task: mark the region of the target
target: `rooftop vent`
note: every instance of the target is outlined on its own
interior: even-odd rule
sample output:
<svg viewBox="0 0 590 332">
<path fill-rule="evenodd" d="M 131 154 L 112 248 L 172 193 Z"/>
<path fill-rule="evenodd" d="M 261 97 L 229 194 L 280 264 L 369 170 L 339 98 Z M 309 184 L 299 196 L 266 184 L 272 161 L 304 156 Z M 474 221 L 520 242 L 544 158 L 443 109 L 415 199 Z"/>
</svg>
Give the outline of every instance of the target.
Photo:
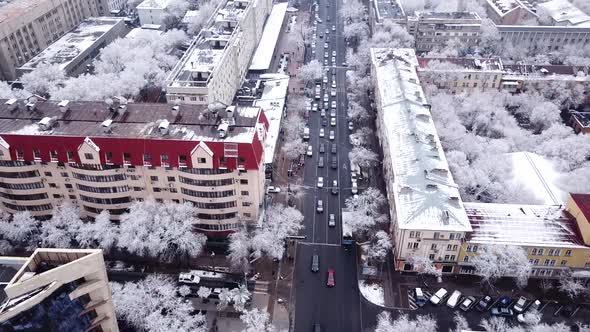
<svg viewBox="0 0 590 332">
<path fill-rule="evenodd" d="M 17 109 L 18 107 L 18 100 L 16 99 L 10 99 L 4 103 L 7 105 L 9 111 L 11 111 L 11 112 Z"/>
<path fill-rule="evenodd" d="M 119 106 L 117 110 L 118 114 L 121 116 L 125 114 L 127 110 L 127 104 L 123 104 L 119 105 Z"/>
<path fill-rule="evenodd" d="M 70 101 L 68 100 L 63 100 L 58 104 L 61 113 L 66 113 L 69 109 L 69 105 Z"/>
<path fill-rule="evenodd" d="M 228 106 L 226 109 L 226 117 L 229 118 L 233 118 L 234 116 L 234 114 L 236 107 L 232 105 L 233 106 Z"/>
<path fill-rule="evenodd" d="M 227 134 L 229 128 L 229 124 L 225 122 L 222 122 L 218 127 L 217 129 L 219 138 L 225 138 Z"/>
<path fill-rule="evenodd" d="M 167 135 L 169 131 L 169 127 L 170 123 L 169 121 L 164 119 L 165 120 L 161 120 L 160 125 L 159 123 L 158 128 L 159 130 L 161 135 Z"/>
<path fill-rule="evenodd" d="M 32 112 L 35 111 L 36 107 L 36 103 L 34 102 L 28 102 L 26 105 L 28 111 Z"/>
<path fill-rule="evenodd" d="M 101 127 L 102 127 L 104 133 L 110 133 L 112 129 L 111 125 L 113 121 L 112 119 L 107 119 L 101 123 Z"/>
<path fill-rule="evenodd" d="M 43 117 L 38 123 L 39 129 L 43 131 L 46 131 L 51 130 L 51 129 L 56 122 L 57 121 L 57 117 Z"/>
<path fill-rule="evenodd" d="M 173 116 L 176 117 L 177 117 L 180 111 L 180 106 L 178 105 L 174 106 L 173 106 L 171 110 Z"/>
</svg>

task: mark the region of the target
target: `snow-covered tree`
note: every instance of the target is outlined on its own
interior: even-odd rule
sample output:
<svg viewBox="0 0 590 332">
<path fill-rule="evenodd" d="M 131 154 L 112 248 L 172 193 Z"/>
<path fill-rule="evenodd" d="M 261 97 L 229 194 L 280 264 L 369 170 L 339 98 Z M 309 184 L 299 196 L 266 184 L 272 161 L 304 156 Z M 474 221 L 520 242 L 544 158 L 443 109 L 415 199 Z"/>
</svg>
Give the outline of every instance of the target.
<svg viewBox="0 0 590 332">
<path fill-rule="evenodd" d="M 282 149 L 283 152 L 285 156 L 291 160 L 294 160 L 298 158 L 307 151 L 307 144 L 300 138 L 295 138 L 295 139 L 287 141 L 283 144 Z"/>
<path fill-rule="evenodd" d="M 240 230 L 229 235 L 229 247 L 228 249 L 229 253 L 227 257 L 229 259 L 231 266 L 240 270 L 246 270 L 248 266 L 248 259 L 250 252 L 251 245 L 249 236 L 248 232 L 244 229 L 240 229 Z"/>
<path fill-rule="evenodd" d="M 367 168 L 376 166 L 379 161 L 378 155 L 374 152 L 364 147 L 360 146 L 355 146 L 348 154 L 351 164 L 355 164 L 360 166 L 362 168 Z"/>
<path fill-rule="evenodd" d="M 305 83 L 307 84 L 322 79 L 323 73 L 322 66 L 319 61 L 314 59 L 306 64 L 300 66 L 298 70 L 297 77 Z"/>
<path fill-rule="evenodd" d="M 270 322 L 270 317 L 267 311 L 256 308 L 250 310 L 244 310 L 240 316 L 241 321 L 246 324 L 246 329 L 241 332 L 273 332 L 277 330 L 274 327 Z"/>
<path fill-rule="evenodd" d="M 52 248 L 70 248 L 78 233 L 83 224 L 80 218 L 80 210 L 76 207 L 67 204 L 56 207 L 54 210 L 52 218 L 49 220 L 41 223 L 41 233 L 40 237 L 42 246 Z"/>
<path fill-rule="evenodd" d="M 197 221 L 197 209 L 189 203 L 179 204 L 170 202 L 160 203 L 151 198 L 141 202 L 136 202 L 130 208 L 129 213 L 121 215 L 120 228 L 121 235 L 118 242 L 120 247 L 124 248 L 131 253 L 142 256 L 157 257 L 167 261 L 198 256 L 202 251 L 206 238 L 203 234 L 196 233 L 193 228 Z"/>
<path fill-rule="evenodd" d="M 192 293 L 191 289 L 190 287 L 186 285 L 183 285 L 178 288 L 178 292 L 182 297 L 186 297 Z"/>
<path fill-rule="evenodd" d="M 247 303 L 251 298 L 251 293 L 250 293 L 245 285 L 241 285 L 237 288 L 235 288 L 231 290 L 231 292 L 232 302 L 235 310 L 239 311 L 243 311 Z"/>
<path fill-rule="evenodd" d="M 355 101 L 350 101 L 348 104 L 347 114 L 349 118 L 357 123 L 363 123 L 371 119 L 371 115 L 368 110 Z"/>
<path fill-rule="evenodd" d="M 362 21 L 365 15 L 367 9 L 361 2 L 357 0 L 350 0 L 343 3 L 338 13 L 345 23 L 345 25 L 349 25 L 350 23 Z"/>
<path fill-rule="evenodd" d="M 32 248 L 36 247 L 40 237 L 39 221 L 38 221 L 32 217 L 29 211 L 15 213 L 12 217 L 4 212 L 0 218 L 0 233 L 4 239 L 16 246 L 26 248 Z"/>
<path fill-rule="evenodd" d="M 273 258 L 278 259 L 282 259 L 285 249 L 285 241 L 288 236 L 296 235 L 303 227 L 302 223 L 303 217 L 300 211 L 294 208 L 280 204 L 275 204 L 267 209 L 265 219 L 261 227 L 256 230 L 251 240 L 251 244 L 254 256 L 259 258 L 264 253 Z"/>
<path fill-rule="evenodd" d="M 151 275 L 146 278 L 135 282 L 119 283 L 111 283 L 112 296 L 118 318 L 125 321 L 139 330 L 154 331 L 186 331 L 203 332 L 208 331 L 205 318 L 202 314 L 192 314 L 193 308 L 190 301 L 178 296 L 178 289 L 175 285 L 173 280 L 160 275 Z"/>
<path fill-rule="evenodd" d="M 435 331 L 437 330 L 437 322 L 432 316 L 426 315 L 417 315 L 415 319 L 411 319 L 407 314 L 402 314 L 397 317 L 398 318 L 393 321 L 390 312 L 383 312 L 378 315 L 377 328 L 376 326 L 375 332 L 386 332 L 397 331 L 412 332 Z"/>
<path fill-rule="evenodd" d="M 375 234 L 372 238 L 369 246 L 366 252 L 367 258 L 371 260 L 383 261 L 392 247 L 392 241 L 389 235 L 385 231 L 379 230 Z"/>
<path fill-rule="evenodd" d="M 438 277 L 442 276 L 442 270 L 437 268 L 434 264 L 428 257 L 422 256 L 416 255 L 418 256 L 413 256 L 407 261 L 412 265 L 414 269 L 418 274 L 425 275 L 432 275 Z"/>
<path fill-rule="evenodd" d="M 226 288 L 222 288 L 218 294 L 219 302 L 217 306 L 218 310 L 222 310 L 224 309 L 231 303 L 233 295 L 230 289 Z"/>
<path fill-rule="evenodd" d="M 295 96 L 291 96 L 288 98 L 287 107 L 287 112 L 296 114 L 297 115 L 301 117 L 305 114 L 307 108 L 310 104 L 310 100 L 307 97 L 299 95 L 293 95 Z"/>
<path fill-rule="evenodd" d="M 115 247 L 119 234 L 119 227 L 110 221 L 110 214 L 108 210 L 103 210 L 96 218 L 94 222 L 90 222 L 83 224 L 76 236 L 76 240 L 81 247 L 87 247 L 94 248 L 98 247 L 102 249 L 107 253 Z"/>
<path fill-rule="evenodd" d="M 371 42 L 372 47 L 398 48 L 403 47 L 414 47 L 414 37 L 409 34 L 407 30 L 396 23 L 388 21 L 386 21 L 378 27 L 372 37 Z"/>
<path fill-rule="evenodd" d="M 461 332 L 465 331 L 470 330 L 469 324 L 468 323 L 465 317 L 458 312 L 456 312 L 454 316 L 453 320 L 455 324 L 455 328 L 454 328 L 453 332 Z"/>
<path fill-rule="evenodd" d="M 197 296 L 202 299 L 206 299 L 210 296 L 212 292 L 211 288 L 200 286 L 197 292 Z"/>
<path fill-rule="evenodd" d="M 198 34 L 212 16 L 219 1 L 215 0 L 200 2 L 198 10 L 197 15 L 191 17 L 188 26 L 188 30 L 190 34 L 194 35 Z"/>
<path fill-rule="evenodd" d="M 494 22 L 490 19 L 485 18 L 482 21 L 480 28 L 480 42 L 479 46 L 485 54 L 495 54 L 499 51 L 499 47 L 501 38 L 498 30 Z"/>
<path fill-rule="evenodd" d="M 51 88 L 62 83 L 65 79 L 65 72 L 60 68 L 60 64 L 48 64 L 46 65 L 40 66 L 31 72 L 23 74 L 20 79 L 24 86 L 29 92 L 44 96 L 47 96 Z"/>
<path fill-rule="evenodd" d="M 559 279 L 559 285 L 558 289 L 567 295 L 572 299 L 576 298 L 578 295 L 587 289 L 581 281 L 576 279 L 569 276 L 565 276 Z"/>
<path fill-rule="evenodd" d="M 365 232 L 373 228 L 377 224 L 383 223 L 388 221 L 386 206 L 386 200 L 382 193 L 377 188 L 370 187 L 357 196 L 346 199 L 346 206 L 349 211 L 349 213 L 343 215 L 343 222 L 347 224 L 352 233 L 361 232 Z"/>
<path fill-rule="evenodd" d="M 350 24 L 344 26 L 343 32 L 343 36 L 349 40 L 352 40 L 356 44 L 360 40 L 366 39 L 369 34 L 369 28 L 366 23 L 361 21 L 362 22 L 354 22 Z"/>
<path fill-rule="evenodd" d="M 470 262 L 475 268 L 476 272 L 482 279 L 482 281 L 487 282 L 491 285 L 496 279 L 503 277 L 513 277 L 519 287 L 523 287 L 527 285 L 529 276 L 531 272 L 532 266 L 528 258 L 526 250 L 521 247 L 508 245 L 493 244 L 480 247 L 479 255 L 473 256 Z"/>
</svg>

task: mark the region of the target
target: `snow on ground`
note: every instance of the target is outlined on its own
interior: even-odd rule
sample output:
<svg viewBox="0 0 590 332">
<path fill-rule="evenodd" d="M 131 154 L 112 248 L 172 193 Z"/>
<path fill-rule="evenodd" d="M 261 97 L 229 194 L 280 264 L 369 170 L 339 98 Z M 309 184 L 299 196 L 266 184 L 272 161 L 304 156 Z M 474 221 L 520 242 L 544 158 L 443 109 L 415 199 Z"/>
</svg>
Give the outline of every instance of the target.
<svg viewBox="0 0 590 332">
<path fill-rule="evenodd" d="M 510 154 L 512 158 L 512 171 L 513 177 L 512 182 L 525 188 L 534 194 L 537 199 L 539 204 L 545 204 L 549 205 L 556 204 L 563 204 L 567 201 L 568 193 L 558 188 L 557 184 L 561 174 L 556 169 L 552 161 L 545 158 L 534 153 L 526 152 L 516 152 Z"/>
<path fill-rule="evenodd" d="M 383 288 L 380 284 L 376 283 L 368 283 L 363 280 L 359 280 L 359 288 L 363 296 L 369 301 L 374 304 L 382 306 L 384 305 L 384 292 Z"/>
</svg>

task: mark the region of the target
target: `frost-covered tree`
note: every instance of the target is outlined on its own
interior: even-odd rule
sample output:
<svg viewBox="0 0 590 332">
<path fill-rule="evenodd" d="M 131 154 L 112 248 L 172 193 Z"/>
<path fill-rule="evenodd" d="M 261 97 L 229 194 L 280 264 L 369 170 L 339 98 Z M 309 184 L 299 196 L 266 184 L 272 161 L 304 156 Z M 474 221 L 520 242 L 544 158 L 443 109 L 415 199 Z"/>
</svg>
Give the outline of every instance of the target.
<svg viewBox="0 0 590 332">
<path fill-rule="evenodd" d="M 195 35 L 199 33 L 205 26 L 207 22 L 211 17 L 220 1 L 216 0 L 212 0 L 208 1 L 200 2 L 199 5 L 197 15 L 191 17 L 188 26 L 188 30 L 190 34 Z"/>
<path fill-rule="evenodd" d="M 264 222 L 261 227 L 256 230 L 251 240 L 251 244 L 254 256 L 259 258 L 264 253 L 273 258 L 278 259 L 282 259 L 285 249 L 285 241 L 288 236 L 296 235 L 303 227 L 302 223 L 303 217 L 300 211 L 294 208 L 280 204 L 275 204 L 267 209 Z"/>
<path fill-rule="evenodd" d="M 359 40 L 362 40 L 367 38 L 369 34 L 369 28 L 366 23 L 361 21 L 362 22 L 354 22 L 350 24 L 344 26 L 343 32 L 343 36 L 349 40 L 353 40 L 353 43 L 358 43 Z"/>
<path fill-rule="evenodd" d="M 407 30 L 399 25 L 399 24 L 388 21 L 386 21 L 378 27 L 372 37 L 371 42 L 372 47 L 398 48 L 402 47 L 414 47 L 414 37 L 409 34 Z"/>
<path fill-rule="evenodd" d="M 346 26 L 352 23 L 362 21 L 365 15 L 366 8 L 360 1 L 356 0 L 350 0 L 343 3 L 338 13 L 345 23 Z"/>
<path fill-rule="evenodd" d="M 248 232 L 244 229 L 240 229 L 240 230 L 229 235 L 229 247 L 228 249 L 229 253 L 227 257 L 234 268 L 241 270 L 246 270 L 248 266 L 248 259 L 250 252 L 251 247 L 250 238 Z"/>
<path fill-rule="evenodd" d="M 225 309 L 231 302 L 232 300 L 232 293 L 230 289 L 226 288 L 222 288 L 218 294 L 219 302 L 217 306 L 218 309 L 221 310 Z"/>
<path fill-rule="evenodd" d="M 500 42 L 501 38 L 498 30 L 495 24 L 491 19 L 486 18 L 482 20 L 480 28 L 480 36 L 481 36 L 479 45 L 482 51 L 486 54 L 495 54 L 501 50 L 499 50 Z"/>
<path fill-rule="evenodd" d="M 470 259 L 470 263 L 475 267 L 476 273 L 481 277 L 483 282 L 486 282 L 491 285 L 497 279 L 503 277 L 513 277 L 519 287 L 523 287 L 527 285 L 529 276 L 531 272 L 532 266 L 528 258 L 526 250 L 521 247 L 507 245 L 494 244 L 481 247 L 479 253 Z"/>
<path fill-rule="evenodd" d="M 425 275 L 432 275 L 436 277 L 442 276 L 442 270 L 437 268 L 434 264 L 429 258 L 424 256 L 417 255 L 412 257 L 407 261 L 412 265 L 414 269 L 418 274 Z"/>
<path fill-rule="evenodd" d="M 172 279 L 159 275 L 151 275 L 146 278 L 135 282 L 119 283 L 111 283 L 112 296 L 118 318 L 123 320 L 139 330 L 152 331 L 186 331 L 203 332 L 208 331 L 204 315 L 192 313 L 193 309 L 191 302 L 184 298 L 178 296 L 178 289 Z"/>
<path fill-rule="evenodd" d="M 458 312 L 456 312 L 454 316 L 453 321 L 455 325 L 453 332 L 461 332 L 470 330 L 469 325 L 465 317 Z"/>
<path fill-rule="evenodd" d="M 197 257 L 202 251 L 206 238 L 203 234 L 196 233 L 193 228 L 197 221 L 197 209 L 189 203 L 179 204 L 170 202 L 160 203 L 151 198 L 141 202 L 136 202 L 130 208 L 129 213 L 121 215 L 119 246 L 136 255 L 154 257 L 169 261 L 184 258 Z"/>
<path fill-rule="evenodd" d="M 186 297 L 192 293 L 191 289 L 190 287 L 186 285 L 183 285 L 178 288 L 178 292 L 182 297 Z"/>
<path fill-rule="evenodd" d="M 322 66 L 319 61 L 314 59 L 306 64 L 300 66 L 298 70 L 297 77 L 305 83 L 307 84 L 322 79 L 323 73 Z"/>
<path fill-rule="evenodd" d="M 276 331 L 275 327 L 270 323 L 270 317 L 267 311 L 255 308 L 251 310 L 244 310 L 240 316 L 241 321 L 246 324 L 246 328 L 241 332 L 272 332 Z"/>
<path fill-rule="evenodd" d="M 49 220 L 41 223 L 41 233 L 40 237 L 42 246 L 50 248 L 70 248 L 78 233 L 83 224 L 80 218 L 80 210 L 76 207 L 67 204 L 56 207 L 54 210 L 52 218 Z"/>
<path fill-rule="evenodd" d="M 371 229 L 376 225 L 388 221 L 386 206 L 386 200 L 382 193 L 377 188 L 370 187 L 357 196 L 346 199 L 346 206 L 349 211 L 350 212 L 343 215 L 343 221 L 350 229 L 352 233 L 365 232 Z"/>
<path fill-rule="evenodd" d="M 0 217 L 0 233 L 3 239 L 18 247 L 25 248 L 32 248 L 36 247 L 40 239 L 40 225 L 39 221 L 32 217 L 29 211 L 15 213 L 12 217 L 7 213 L 3 213 Z"/>
<path fill-rule="evenodd" d="M 379 161 L 378 155 L 374 152 L 364 147 L 360 146 L 355 146 L 348 154 L 351 164 L 355 164 L 360 166 L 362 168 L 374 167 Z"/>
<path fill-rule="evenodd" d="M 243 311 L 247 303 L 251 298 L 251 293 L 250 293 L 245 285 L 241 285 L 237 288 L 235 288 L 231 290 L 231 292 L 232 302 L 235 310 L 239 311 Z"/>
<path fill-rule="evenodd" d="M 376 326 L 375 332 L 386 332 L 397 331 L 412 332 L 435 331 L 437 330 L 437 323 L 435 319 L 428 315 L 417 315 L 413 320 L 406 314 L 402 314 L 393 321 L 390 312 L 383 312 L 378 315 L 377 328 Z"/>
<path fill-rule="evenodd" d="M 212 292 L 211 288 L 200 286 L 197 292 L 197 296 L 202 299 L 206 299 L 210 296 Z"/>
<path fill-rule="evenodd" d="M 103 210 L 96 218 L 94 222 L 90 222 L 83 224 L 76 236 L 76 240 L 81 247 L 87 247 L 94 248 L 98 247 L 102 249 L 107 253 L 116 246 L 119 235 L 119 227 L 110 221 L 110 214 L 108 210 Z"/>
<path fill-rule="evenodd" d="M 366 252 L 367 258 L 370 260 L 383 261 L 392 247 L 392 241 L 389 235 L 385 231 L 379 230 L 375 234 L 372 238 L 369 246 Z"/>
<path fill-rule="evenodd" d="M 283 144 L 282 149 L 283 152 L 285 156 L 291 160 L 294 160 L 298 158 L 303 154 L 305 153 L 307 149 L 307 144 L 299 137 L 292 140 L 287 141 Z"/>
<path fill-rule="evenodd" d="M 558 289 L 564 293 L 572 299 L 576 298 L 578 295 L 587 289 L 581 281 L 576 279 L 569 276 L 565 276 L 561 278 L 560 277 Z"/>
<path fill-rule="evenodd" d="M 47 96 L 51 88 L 62 83 L 65 79 L 65 72 L 60 68 L 60 64 L 45 64 L 47 65 L 40 66 L 31 72 L 23 74 L 20 79 L 24 86 L 29 92 L 44 96 Z"/>
<path fill-rule="evenodd" d="M 363 123 L 371 119 L 371 115 L 367 109 L 362 106 L 357 102 L 351 100 L 348 104 L 347 114 L 349 118 L 353 121 L 357 123 Z"/>
</svg>

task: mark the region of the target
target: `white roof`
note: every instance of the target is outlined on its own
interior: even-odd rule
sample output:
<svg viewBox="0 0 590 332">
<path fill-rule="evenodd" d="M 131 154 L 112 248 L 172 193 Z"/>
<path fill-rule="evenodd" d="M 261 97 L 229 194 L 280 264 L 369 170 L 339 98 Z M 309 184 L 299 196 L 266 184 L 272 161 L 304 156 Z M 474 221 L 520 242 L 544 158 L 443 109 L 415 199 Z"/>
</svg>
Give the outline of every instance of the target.
<svg viewBox="0 0 590 332">
<path fill-rule="evenodd" d="M 428 107 L 424 105 L 425 97 L 416 73 L 417 61 L 414 49 L 371 49 L 372 59 L 376 74 L 378 98 L 382 135 L 381 139 L 388 141 L 382 145 L 390 149 L 385 154 L 390 156 L 392 165 L 386 165 L 393 173 L 395 193 L 388 193 L 394 196 L 396 219 L 399 228 L 405 229 L 453 231 L 470 231 L 471 227 L 467 218 L 457 186 L 451 174 Z"/>
<path fill-rule="evenodd" d="M 494 244 L 529 246 L 580 248 L 585 247 L 577 234 L 575 221 L 566 216 L 561 205 L 531 205 L 509 204 L 473 203 L 466 202 L 465 207 L 473 229 L 469 236 L 469 243 Z"/>
<path fill-rule="evenodd" d="M 146 9 L 165 9 L 168 5 L 169 0 L 145 0 L 138 5 L 137 8 Z"/>
<path fill-rule="evenodd" d="M 561 174 L 555 170 L 553 163 L 551 161 L 531 152 L 516 152 L 509 154 L 512 161 L 512 182 L 525 188 L 532 193 L 540 204 L 565 204 L 568 197 L 568 193 L 558 188 L 556 185 L 559 181 Z"/>
<path fill-rule="evenodd" d="M 567 0 L 551 0 L 551 1 L 540 3 L 537 6 L 554 20 L 558 23 L 562 22 L 566 22 L 570 25 L 578 25 L 578 24 L 590 21 L 590 17 L 575 6 Z"/>
<path fill-rule="evenodd" d="M 275 152 L 279 136 L 286 95 L 288 90 L 289 76 L 281 74 L 274 74 L 275 78 L 267 80 L 265 84 L 261 98 L 254 102 L 254 106 L 260 107 L 263 111 L 269 123 L 269 126 L 266 137 L 263 143 L 264 145 L 264 164 L 271 164 L 273 161 Z"/>
<path fill-rule="evenodd" d="M 286 2 L 275 4 L 268 18 L 261 38 L 256 51 L 254 55 L 249 70 L 266 70 L 269 68 L 279 35 L 281 31 L 281 28 L 288 5 L 289 4 Z"/>
<path fill-rule="evenodd" d="M 130 39 L 141 39 L 150 40 L 157 37 L 163 33 L 163 31 L 159 30 L 143 28 L 133 28 L 125 37 L 125 38 Z"/>
</svg>

